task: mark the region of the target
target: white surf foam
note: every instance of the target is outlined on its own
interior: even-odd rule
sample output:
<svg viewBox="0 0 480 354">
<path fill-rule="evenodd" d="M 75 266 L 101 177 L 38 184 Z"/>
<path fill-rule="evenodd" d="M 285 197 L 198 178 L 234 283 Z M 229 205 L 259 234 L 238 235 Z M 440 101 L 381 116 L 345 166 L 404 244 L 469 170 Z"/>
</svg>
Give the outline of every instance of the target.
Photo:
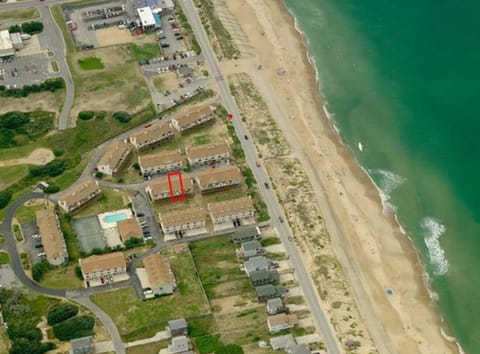
<svg viewBox="0 0 480 354">
<path fill-rule="evenodd" d="M 389 202 L 392 192 L 401 185 L 406 182 L 407 179 L 405 177 L 398 175 L 393 172 L 385 170 L 377 169 L 368 170 L 368 174 L 374 177 L 380 176 L 380 179 L 376 178 L 377 182 L 376 185 L 377 185 L 384 209 L 384 213 L 392 211 L 396 211 L 396 207 Z"/>
<path fill-rule="evenodd" d="M 426 217 L 421 221 L 421 226 L 424 231 L 424 240 L 428 250 L 429 256 L 430 261 L 433 267 L 433 271 L 435 275 L 445 275 L 448 271 L 449 264 L 446 258 L 445 253 L 440 244 L 440 238 L 442 234 L 446 231 L 446 227 L 439 221 L 431 217 Z"/>
</svg>

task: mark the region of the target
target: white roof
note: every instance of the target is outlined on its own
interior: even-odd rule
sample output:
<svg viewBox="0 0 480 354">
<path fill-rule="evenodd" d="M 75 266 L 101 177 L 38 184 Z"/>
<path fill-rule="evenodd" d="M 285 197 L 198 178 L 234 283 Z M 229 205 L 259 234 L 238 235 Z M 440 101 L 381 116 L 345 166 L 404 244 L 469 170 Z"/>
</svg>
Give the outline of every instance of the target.
<svg viewBox="0 0 480 354">
<path fill-rule="evenodd" d="M 154 18 L 152 10 L 150 7 L 142 7 L 144 8 L 139 8 L 137 11 L 139 15 L 142 26 L 151 26 L 156 24 L 155 18 Z"/>
<path fill-rule="evenodd" d="M 13 45 L 11 40 L 10 35 L 8 30 L 3 30 L 1 31 L 0 32 L 0 50 L 6 50 L 13 49 Z"/>
</svg>

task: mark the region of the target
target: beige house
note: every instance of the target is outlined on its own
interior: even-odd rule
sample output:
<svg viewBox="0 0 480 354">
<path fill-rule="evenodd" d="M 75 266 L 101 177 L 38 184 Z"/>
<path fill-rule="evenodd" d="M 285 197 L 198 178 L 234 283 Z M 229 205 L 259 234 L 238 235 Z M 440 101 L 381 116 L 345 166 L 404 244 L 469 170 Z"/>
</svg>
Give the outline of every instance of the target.
<svg viewBox="0 0 480 354">
<path fill-rule="evenodd" d="M 169 140 L 174 135 L 173 131 L 167 121 L 155 123 L 150 126 L 146 127 L 141 130 L 136 132 L 131 135 L 129 140 L 135 148 L 139 150 L 143 150 L 153 146 L 158 145 Z"/>
<path fill-rule="evenodd" d="M 120 239 L 124 244 L 126 240 L 127 240 L 131 238 L 141 238 L 143 233 L 141 228 L 136 218 L 130 218 L 122 220 L 121 220 L 117 222 L 117 229 Z"/>
<path fill-rule="evenodd" d="M 239 185 L 242 181 L 242 175 L 238 167 L 234 166 L 226 166 L 222 167 L 212 169 L 212 168 L 198 172 L 196 176 L 196 182 L 197 182 L 201 192 L 209 192 L 221 189 L 223 189 Z"/>
<path fill-rule="evenodd" d="M 230 157 L 230 153 L 228 145 L 225 143 L 218 144 L 208 144 L 191 147 L 187 147 L 186 150 L 187 160 L 191 167 L 197 167 L 216 164 L 217 163 L 221 163 L 228 164 Z"/>
<path fill-rule="evenodd" d="M 169 151 L 164 151 L 154 154 L 139 156 L 138 160 L 140 168 L 141 173 L 145 176 L 164 173 L 181 170 L 183 166 L 184 159 L 179 150 L 167 150 Z"/>
<path fill-rule="evenodd" d="M 60 228 L 59 221 L 55 212 L 53 209 L 44 209 L 36 211 L 36 218 L 38 227 L 46 258 L 49 263 L 53 265 L 59 265 L 65 262 L 68 258 L 68 254 L 63 234 Z"/>
<path fill-rule="evenodd" d="M 174 276 L 169 263 L 161 255 L 154 253 L 144 258 L 143 262 L 147 276 L 149 285 L 154 295 L 161 295 L 172 294 L 176 288 L 176 284 Z"/>
<path fill-rule="evenodd" d="M 267 322 L 270 334 L 271 333 L 275 333 L 280 331 L 286 329 L 292 328 L 298 325 L 298 320 L 296 315 L 290 314 L 292 315 L 282 314 L 276 314 L 278 315 L 268 316 L 267 318 Z"/>
<path fill-rule="evenodd" d="M 98 182 L 90 180 L 76 185 L 68 191 L 61 194 L 58 199 L 58 205 L 67 212 L 71 212 L 79 208 L 97 196 L 101 194 L 101 190 L 98 186 Z"/>
<path fill-rule="evenodd" d="M 145 189 L 148 195 L 152 201 L 166 199 L 171 198 L 170 186 L 169 184 L 168 177 L 161 177 L 150 181 Z M 178 176 L 171 176 L 170 182 L 172 187 L 173 197 L 176 198 L 181 197 L 182 193 Z M 192 181 L 190 177 L 182 177 L 182 183 L 185 196 L 193 194 L 193 186 Z"/>
<path fill-rule="evenodd" d="M 254 222 L 255 210 L 252 200 L 248 197 L 240 198 L 213 203 L 208 203 L 208 211 L 214 225 L 222 224 L 237 227 L 246 223 L 248 224 Z"/>
<path fill-rule="evenodd" d="M 115 252 L 102 255 L 95 255 L 79 260 L 79 262 L 86 287 L 93 287 L 128 279 L 128 276 L 126 268 L 126 261 L 123 252 Z"/>
<path fill-rule="evenodd" d="M 207 106 L 196 107 L 192 107 L 188 112 L 184 113 L 180 113 L 175 116 L 171 118 L 171 124 L 175 129 L 181 133 L 183 133 L 189 130 L 202 125 L 206 123 L 214 120 L 214 113 L 210 106 L 206 105 Z"/>
<path fill-rule="evenodd" d="M 190 208 L 182 209 L 161 213 L 159 214 L 159 218 L 162 229 L 165 234 L 173 234 L 180 237 L 184 235 L 187 232 L 192 230 L 205 228 L 206 222 L 206 214 L 204 209 L 199 207 L 192 207 Z"/>
<path fill-rule="evenodd" d="M 102 158 L 100 160 L 97 166 L 97 170 L 109 176 L 115 176 L 126 162 L 132 150 L 131 145 L 126 142 L 122 140 L 114 142 L 110 144 Z"/>
</svg>

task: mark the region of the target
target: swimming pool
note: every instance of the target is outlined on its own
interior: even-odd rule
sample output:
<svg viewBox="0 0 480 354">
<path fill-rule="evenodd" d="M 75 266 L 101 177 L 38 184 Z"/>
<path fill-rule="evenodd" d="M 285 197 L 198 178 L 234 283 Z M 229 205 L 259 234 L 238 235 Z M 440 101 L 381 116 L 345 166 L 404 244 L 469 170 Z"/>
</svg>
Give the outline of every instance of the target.
<svg viewBox="0 0 480 354">
<path fill-rule="evenodd" d="M 123 212 L 118 213 L 104 216 L 103 221 L 106 223 L 115 223 L 117 222 L 128 218 L 127 214 Z"/>
</svg>

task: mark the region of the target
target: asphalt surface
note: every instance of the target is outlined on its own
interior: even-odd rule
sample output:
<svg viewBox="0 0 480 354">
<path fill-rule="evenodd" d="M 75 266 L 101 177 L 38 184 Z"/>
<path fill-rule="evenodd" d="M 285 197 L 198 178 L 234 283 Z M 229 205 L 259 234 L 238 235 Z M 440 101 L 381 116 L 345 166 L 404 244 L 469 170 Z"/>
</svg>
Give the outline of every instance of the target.
<svg viewBox="0 0 480 354">
<path fill-rule="evenodd" d="M 319 299 L 314 289 L 313 283 L 306 270 L 300 255 L 294 243 L 290 241 L 291 233 L 288 227 L 285 223 L 279 221 L 279 217 L 285 218 L 282 212 L 273 190 L 269 189 L 261 191 L 269 212 L 272 219 L 272 224 L 276 229 L 285 246 L 286 251 L 295 270 L 295 273 L 319 330 L 323 335 L 328 353 L 333 354 L 340 354 L 339 347 L 333 329 L 332 329 L 326 316 L 322 310 L 319 303 Z M 244 136 L 249 136 L 247 131 L 240 118 L 240 114 L 235 102 L 229 90 L 228 83 L 221 73 L 217 60 L 209 42 L 203 26 L 191 0 L 181 0 L 180 4 L 185 14 L 202 49 L 202 53 L 211 70 L 219 88 L 219 93 L 226 109 L 234 117 L 232 121 L 237 134 L 240 138 L 245 154 L 246 160 L 250 166 L 256 166 L 257 157 L 254 146 L 250 139 L 246 140 Z M 258 186 L 263 186 L 263 183 L 268 180 L 267 174 L 263 168 L 253 167 L 253 172 L 258 182 Z"/>
</svg>

